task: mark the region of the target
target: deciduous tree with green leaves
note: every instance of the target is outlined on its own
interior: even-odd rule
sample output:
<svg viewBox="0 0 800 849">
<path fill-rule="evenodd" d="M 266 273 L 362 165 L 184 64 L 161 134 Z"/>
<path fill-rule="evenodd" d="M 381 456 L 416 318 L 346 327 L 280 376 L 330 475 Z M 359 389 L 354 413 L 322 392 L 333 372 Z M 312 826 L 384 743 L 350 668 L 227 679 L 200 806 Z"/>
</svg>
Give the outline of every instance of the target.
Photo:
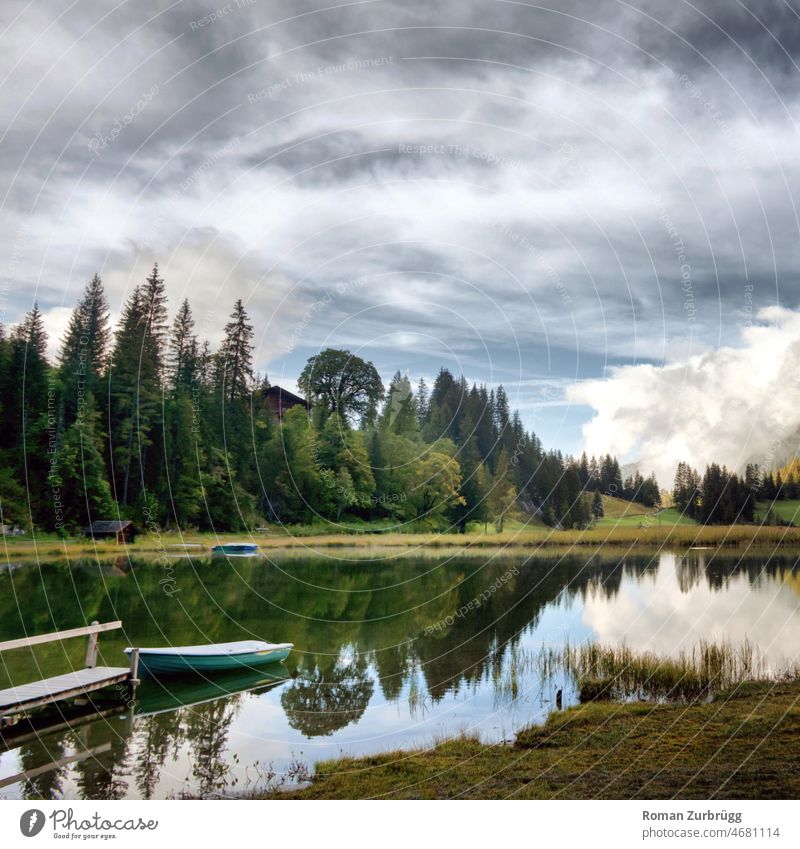
<svg viewBox="0 0 800 849">
<path fill-rule="evenodd" d="M 384 387 L 375 366 L 346 350 L 327 348 L 309 360 L 298 379 L 298 386 L 315 407 L 322 423 L 332 414 L 336 413 L 354 423 L 368 424 L 375 419 L 378 403 L 384 396 Z"/>
</svg>

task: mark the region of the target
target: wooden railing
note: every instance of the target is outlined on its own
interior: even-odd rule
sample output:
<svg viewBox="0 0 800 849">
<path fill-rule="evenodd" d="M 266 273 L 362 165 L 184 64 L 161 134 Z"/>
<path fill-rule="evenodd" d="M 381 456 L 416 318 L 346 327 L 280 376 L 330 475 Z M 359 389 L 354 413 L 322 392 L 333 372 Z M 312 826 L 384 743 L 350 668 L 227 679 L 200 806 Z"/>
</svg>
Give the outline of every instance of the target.
<svg viewBox="0 0 800 849">
<path fill-rule="evenodd" d="M 97 666 L 99 634 L 103 632 L 123 628 L 120 620 L 104 623 L 100 623 L 95 620 L 90 625 L 41 635 L 30 636 L 7 641 L 0 643 L 0 653 L 11 650 L 22 648 L 84 636 L 88 636 L 87 649 L 85 663 L 85 668 L 93 668 Z M 132 681 L 136 681 L 138 675 L 139 649 L 132 649 L 130 659 L 130 676 Z"/>
</svg>

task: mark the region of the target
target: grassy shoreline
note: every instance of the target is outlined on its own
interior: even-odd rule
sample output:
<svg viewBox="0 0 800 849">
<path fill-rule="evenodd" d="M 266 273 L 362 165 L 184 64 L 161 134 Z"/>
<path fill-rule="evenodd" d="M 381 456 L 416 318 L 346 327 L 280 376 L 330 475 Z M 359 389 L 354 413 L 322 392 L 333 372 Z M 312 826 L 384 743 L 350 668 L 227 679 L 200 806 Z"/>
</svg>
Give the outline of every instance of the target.
<svg viewBox="0 0 800 849">
<path fill-rule="evenodd" d="M 653 524 L 643 527 L 615 526 L 578 531 L 562 531 L 542 528 L 483 533 L 456 534 L 440 533 L 312 533 L 279 531 L 251 534 L 165 533 L 161 535 L 141 535 L 131 546 L 72 539 L 63 540 L 53 535 L 38 535 L 34 538 L 6 537 L 3 541 L 4 559 L 20 556 L 56 557 L 87 556 L 107 558 L 180 553 L 179 544 L 200 545 L 195 551 L 200 555 L 209 553 L 212 546 L 228 541 L 245 539 L 256 542 L 266 552 L 314 549 L 349 549 L 353 551 L 379 549 L 453 549 L 465 552 L 488 549 L 550 550 L 604 548 L 609 546 L 644 548 L 708 546 L 714 548 L 756 547 L 769 548 L 800 546 L 800 528 L 754 525 L 710 526 Z"/>
<path fill-rule="evenodd" d="M 546 724 L 521 731 L 514 744 L 486 745 L 469 736 L 446 741 L 426 750 L 388 752 L 382 755 L 341 759 L 319 763 L 308 787 L 278 795 L 282 798 L 323 799 L 407 798 L 647 799 L 670 798 L 800 798 L 800 772 L 795 768 L 800 756 L 800 681 L 746 683 L 719 694 L 709 703 L 670 704 L 594 702 L 551 714 Z"/>
</svg>

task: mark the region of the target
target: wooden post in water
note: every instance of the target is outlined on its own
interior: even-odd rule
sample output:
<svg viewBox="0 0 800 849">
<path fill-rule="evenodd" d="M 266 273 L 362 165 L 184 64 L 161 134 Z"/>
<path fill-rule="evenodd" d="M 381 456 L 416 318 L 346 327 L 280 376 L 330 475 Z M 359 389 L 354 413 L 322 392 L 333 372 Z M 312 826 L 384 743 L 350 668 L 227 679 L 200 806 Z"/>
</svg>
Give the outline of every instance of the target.
<svg viewBox="0 0 800 849">
<path fill-rule="evenodd" d="M 139 648 L 132 648 L 130 656 L 130 683 L 135 686 L 140 682 L 138 677 L 139 655 Z"/>
<path fill-rule="evenodd" d="M 97 664 L 98 646 L 99 632 L 95 631 L 89 635 L 87 649 L 85 664 L 86 668 L 94 668 Z M 99 621 L 95 620 L 90 624 L 93 626 L 99 625 Z"/>
</svg>

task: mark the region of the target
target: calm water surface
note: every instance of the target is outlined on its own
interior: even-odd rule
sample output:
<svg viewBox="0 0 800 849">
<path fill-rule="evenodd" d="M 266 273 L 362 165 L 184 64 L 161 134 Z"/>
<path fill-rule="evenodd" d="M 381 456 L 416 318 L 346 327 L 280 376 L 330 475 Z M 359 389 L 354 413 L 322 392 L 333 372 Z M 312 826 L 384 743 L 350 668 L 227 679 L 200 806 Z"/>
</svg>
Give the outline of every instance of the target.
<svg viewBox="0 0 800 849">
<path fill-rule="evenodd" d="M 72 707 L 59 729 L 10 741 L 0 752 L 0 795 L 9 798 L 161 798 L 182 793 L 233 794 L 257 788 L 271 769 L 280 776 L 299 761 L 311 768 L 317 760 L 422 744 L 468 729 L 486 740 L 509 739 L 521 726 L 542 721 L 555 706 L 555 690 L 563 688 L 565 706 L 575 701 L 574 686 L 560 676 L 543 682 L 532 668 L 512 677 L 519 652 L 591 639 L 672 654 L 703 639 L 749 640 L 776 664 L 800 651 L 800 574 L 797 555 L 742 559 L 702 552 L 625 557 L 437 558 L 343 561 L 332 557 L 271 562 L 262 558 L 222 560 L 178 559 L 169 565 L 153 562 L 5 564 L 0 568 L 0 640 L 78 626 L 92 620 L 122 619 L 126 630 L 101 636 L 102 663 L 124 666 L 123 647 L 216 642 L 250 638 L 295 642 L 296 649 L 284 665 L 208 681 L 141 685 L 134 706 L 111 702 L 102 717 Z M 0 688 L 83 666 L 84 639 L 0 655 Z"/>
</svg>

